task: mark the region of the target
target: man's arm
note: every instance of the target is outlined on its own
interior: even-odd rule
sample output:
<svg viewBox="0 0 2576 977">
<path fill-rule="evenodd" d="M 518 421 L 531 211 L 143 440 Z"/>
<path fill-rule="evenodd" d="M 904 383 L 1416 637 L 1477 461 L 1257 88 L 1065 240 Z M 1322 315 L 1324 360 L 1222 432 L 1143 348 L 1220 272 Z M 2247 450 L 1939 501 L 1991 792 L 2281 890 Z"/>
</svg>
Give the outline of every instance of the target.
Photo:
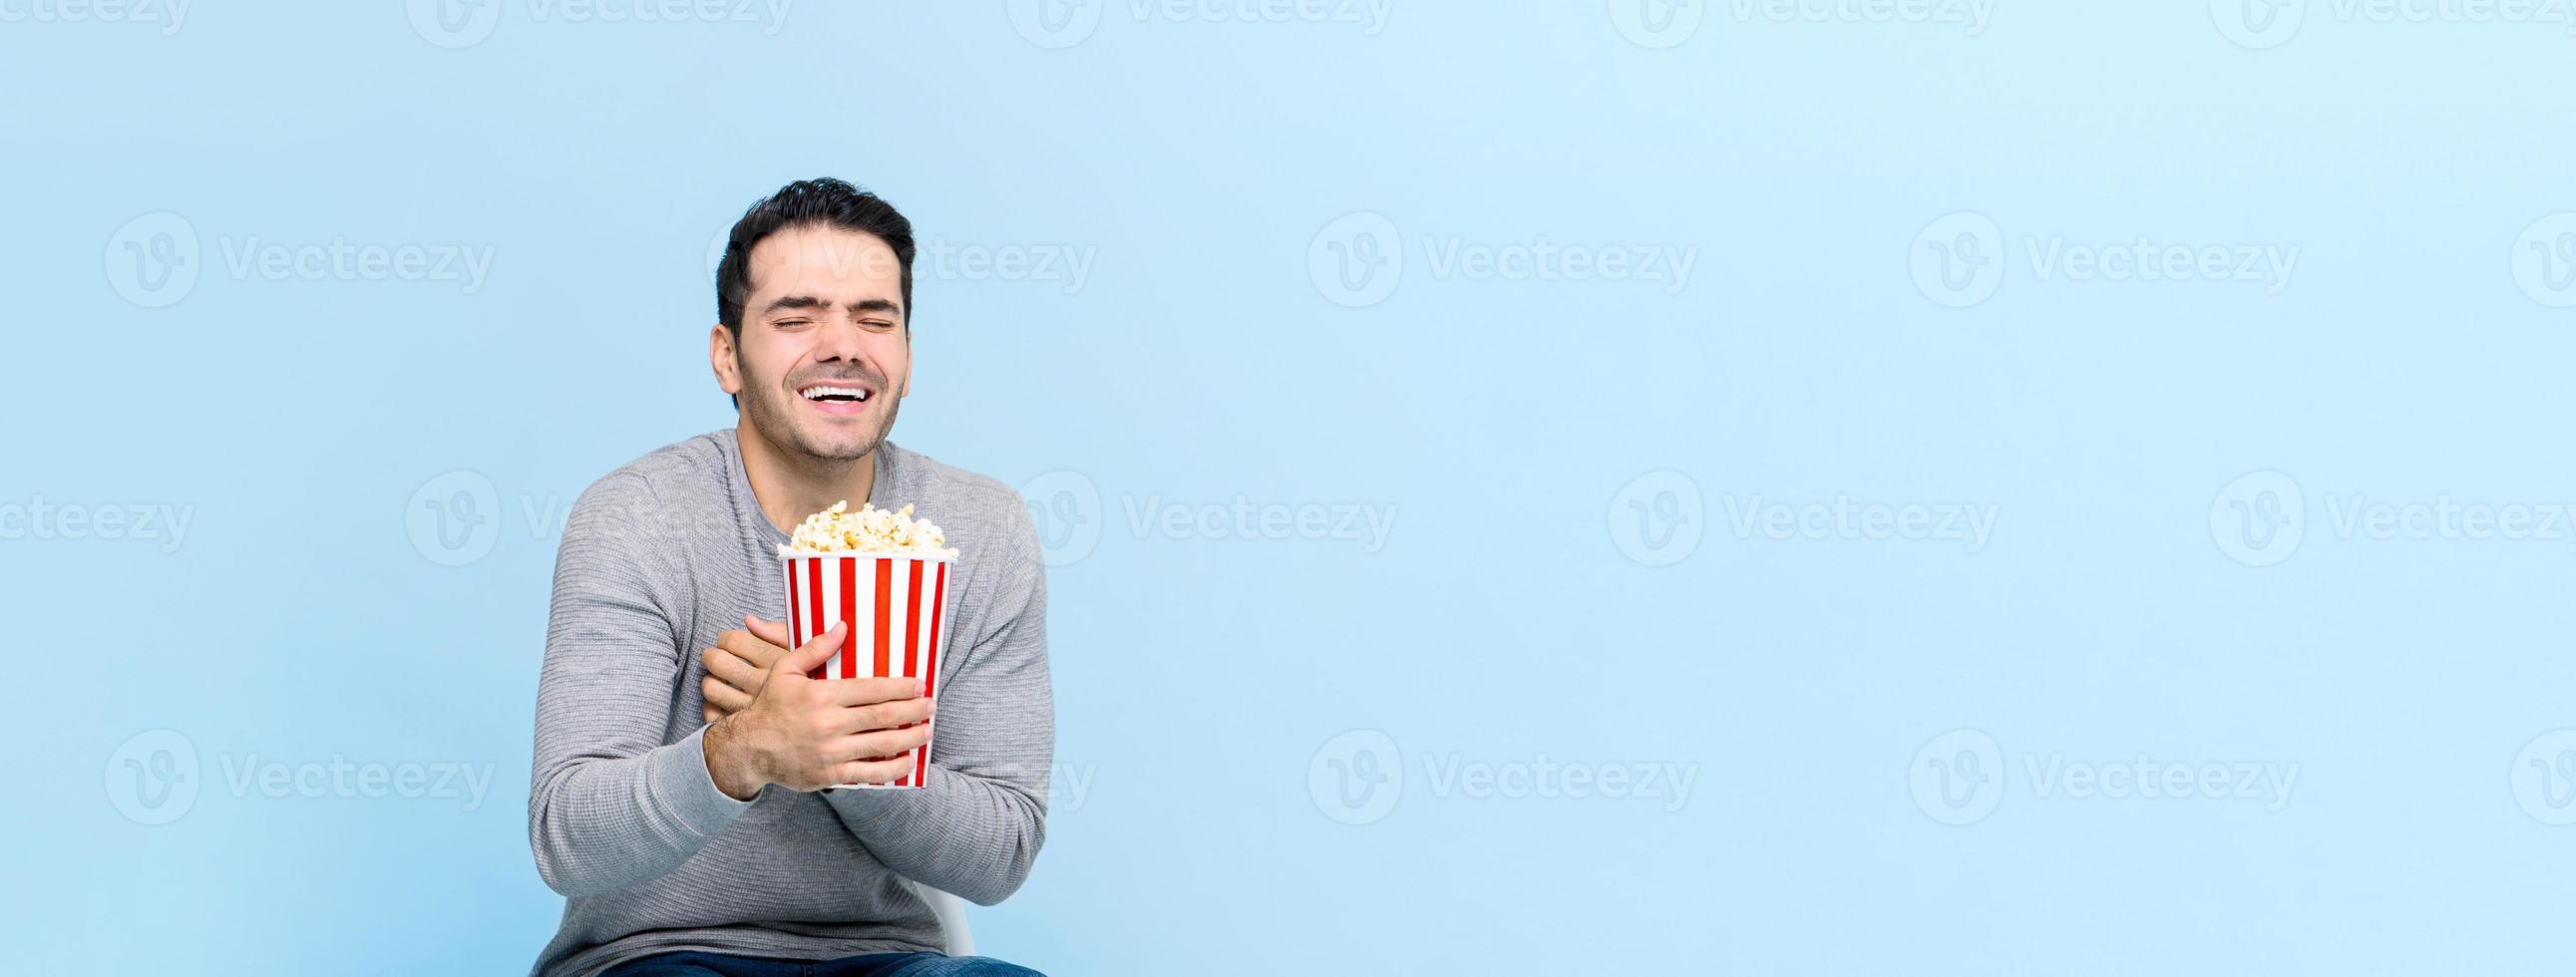
<svg viewBox="0 0 2576 977">
<path fill-rule="evenodd" d="M 1002 901 L 1022 885 L 1044 840 L 1046 799 L 1054 749 L 1054 718 L 1045 634 L 1045 580 L 1035 530 L 1023 508 L 1011 507 L 1018 518 L 1000 537 L 1010 549 L 999 562 L 981 634 L 952 636 L 970 641 L 956 672 L 933 688 L 934 713 L 930 771 L 924 787 L 916 790 L 837 790 L 824 794 L 844 824 L 879 861 L 908 878 L 988 906 Z"/>
<path fill-rule="evenodd" d="M 530 844 L 547 885 L 567 897 L 601 893 L 667 874 L 689 858 L 751 804 L 722 793 L 713 782 L 699 731 L 671 744 L 662 744 L 683 662 L 668 609 L 682 598 L 666 582 L 685 579 L 644 533 L 654 524 L 652 495 L 640 479 L 610 479 L 585 492 L 568 517 L 558 557 L 538 700 L 529 817 Z"/>
</svg>

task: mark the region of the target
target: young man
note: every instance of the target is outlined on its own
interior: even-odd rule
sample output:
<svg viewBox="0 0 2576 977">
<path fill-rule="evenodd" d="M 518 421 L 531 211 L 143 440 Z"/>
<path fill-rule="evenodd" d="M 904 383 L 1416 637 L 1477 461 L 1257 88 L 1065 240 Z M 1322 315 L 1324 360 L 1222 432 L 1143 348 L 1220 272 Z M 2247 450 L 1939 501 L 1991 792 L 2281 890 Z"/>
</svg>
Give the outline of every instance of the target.
<svg viewBox="0 0 2576 977">
<path fill-rule="evenodd" d="M 954 469 L 885 441 L 909 384 L 914 243 L 908 221 L 884 200 L 836 179 L 794 182 L 753 206 L 734 226 L 716 277 L 720 323 L 710 331 L 710 365 L 739 411 L 738 425 L 660 449 L 607 475 L 583 493 L 569 517 L 559 552 L 537 709 L 529 836 L 541 876 L 569 900 L 558 933 L 534 966 L 538 975 L 975 975 L 1032 973 L 992 959 L 944 957 L 940 923 L 907 879 L 990 906 L 1019 888 L 1042 844 L 1053 734 L 1042 565 L 1034 528 L 1016 491 L 994 480 Z M 777 548 L 804 517 L 840 501 L 916 507 L 960 553 L 948 593 L 949 645 L 929 698 L 914 679 L 809 680 L 804 673 L 838 648 L 838 630 L 789 650 Z M 935 713 L 937 737 L 923 789 L 819 791 L 827 784 L 888 781 L 928 734 Z"/>
</svg>

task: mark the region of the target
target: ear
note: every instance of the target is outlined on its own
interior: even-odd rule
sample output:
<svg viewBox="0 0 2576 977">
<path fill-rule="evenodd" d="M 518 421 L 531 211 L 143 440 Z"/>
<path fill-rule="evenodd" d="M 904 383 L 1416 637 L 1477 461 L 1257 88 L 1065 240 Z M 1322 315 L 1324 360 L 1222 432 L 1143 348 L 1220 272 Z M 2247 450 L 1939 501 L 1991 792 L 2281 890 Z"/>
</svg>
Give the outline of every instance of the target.
<svg viewBox="0 0 2576 977">
<path fill-rule="evenodd" d="M 743 390 L 743 382 L 740 373 L 738 357 L 731 331 L 720 322 L 710 330 L 710 363 L 721 390 L 729 395 L 737 395 Z"/>
</svg>

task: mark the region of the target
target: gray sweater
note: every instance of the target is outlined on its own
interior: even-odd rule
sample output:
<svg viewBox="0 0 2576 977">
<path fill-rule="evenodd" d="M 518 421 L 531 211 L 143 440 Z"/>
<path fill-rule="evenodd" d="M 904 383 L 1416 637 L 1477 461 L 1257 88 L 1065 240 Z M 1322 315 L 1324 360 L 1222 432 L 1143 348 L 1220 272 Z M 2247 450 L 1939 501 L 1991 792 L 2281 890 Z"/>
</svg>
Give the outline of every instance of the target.
<svg viewBox="0 0 2576 977">
<path fill-rule="evenodd" d="M 529 834 L 540 875 L 568 900 L 559 929 L 531 973 L 583 976 L 643 955 L 688 949 L 795 959 L 942 949 L 942 931 L 928 906 L 898 876 L 992 905 L 1018 889 L 1043 842 L 1046 793 L 1053 756 L 1053 707 L 1046 650 L 1043 566 L 1034 528 L 1017 491 L 886 443 L 877 453 L 872 501 L 885 509 L 912 503 L 960 553 L 947 602 L 955 655 L 942 654 L 931 771 L 924 789 L 800 793 L 772 784 L 751 802 L 735 801 L 715 788 L 702 756 L 701 652 L 748 613 L 778 621 L 786 611 L 776 547 L 788 539 L 758 509 L 732 429 L 664 447 L 605 476 L 582 494 L 568 518 L 558 557 L 537 703 Z"/>
</svg>

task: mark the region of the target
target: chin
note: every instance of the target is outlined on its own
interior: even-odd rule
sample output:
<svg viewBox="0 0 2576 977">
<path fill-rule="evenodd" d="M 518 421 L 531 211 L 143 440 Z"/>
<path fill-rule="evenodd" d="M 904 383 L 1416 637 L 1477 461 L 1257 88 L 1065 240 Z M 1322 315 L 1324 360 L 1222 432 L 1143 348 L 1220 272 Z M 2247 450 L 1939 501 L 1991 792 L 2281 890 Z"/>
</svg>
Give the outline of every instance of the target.
<svg viewBox="0 0 2576 977">
<path fill-rule="evenodd" d="M 815 457 L 836 460 L 856 460 L 865 457 L 874 451 L 882 441 L 882 436 L 856 437 L 845 434 L 817 437 L 808 436 L 798 438 L 799 446 Z"/>
</svg>

